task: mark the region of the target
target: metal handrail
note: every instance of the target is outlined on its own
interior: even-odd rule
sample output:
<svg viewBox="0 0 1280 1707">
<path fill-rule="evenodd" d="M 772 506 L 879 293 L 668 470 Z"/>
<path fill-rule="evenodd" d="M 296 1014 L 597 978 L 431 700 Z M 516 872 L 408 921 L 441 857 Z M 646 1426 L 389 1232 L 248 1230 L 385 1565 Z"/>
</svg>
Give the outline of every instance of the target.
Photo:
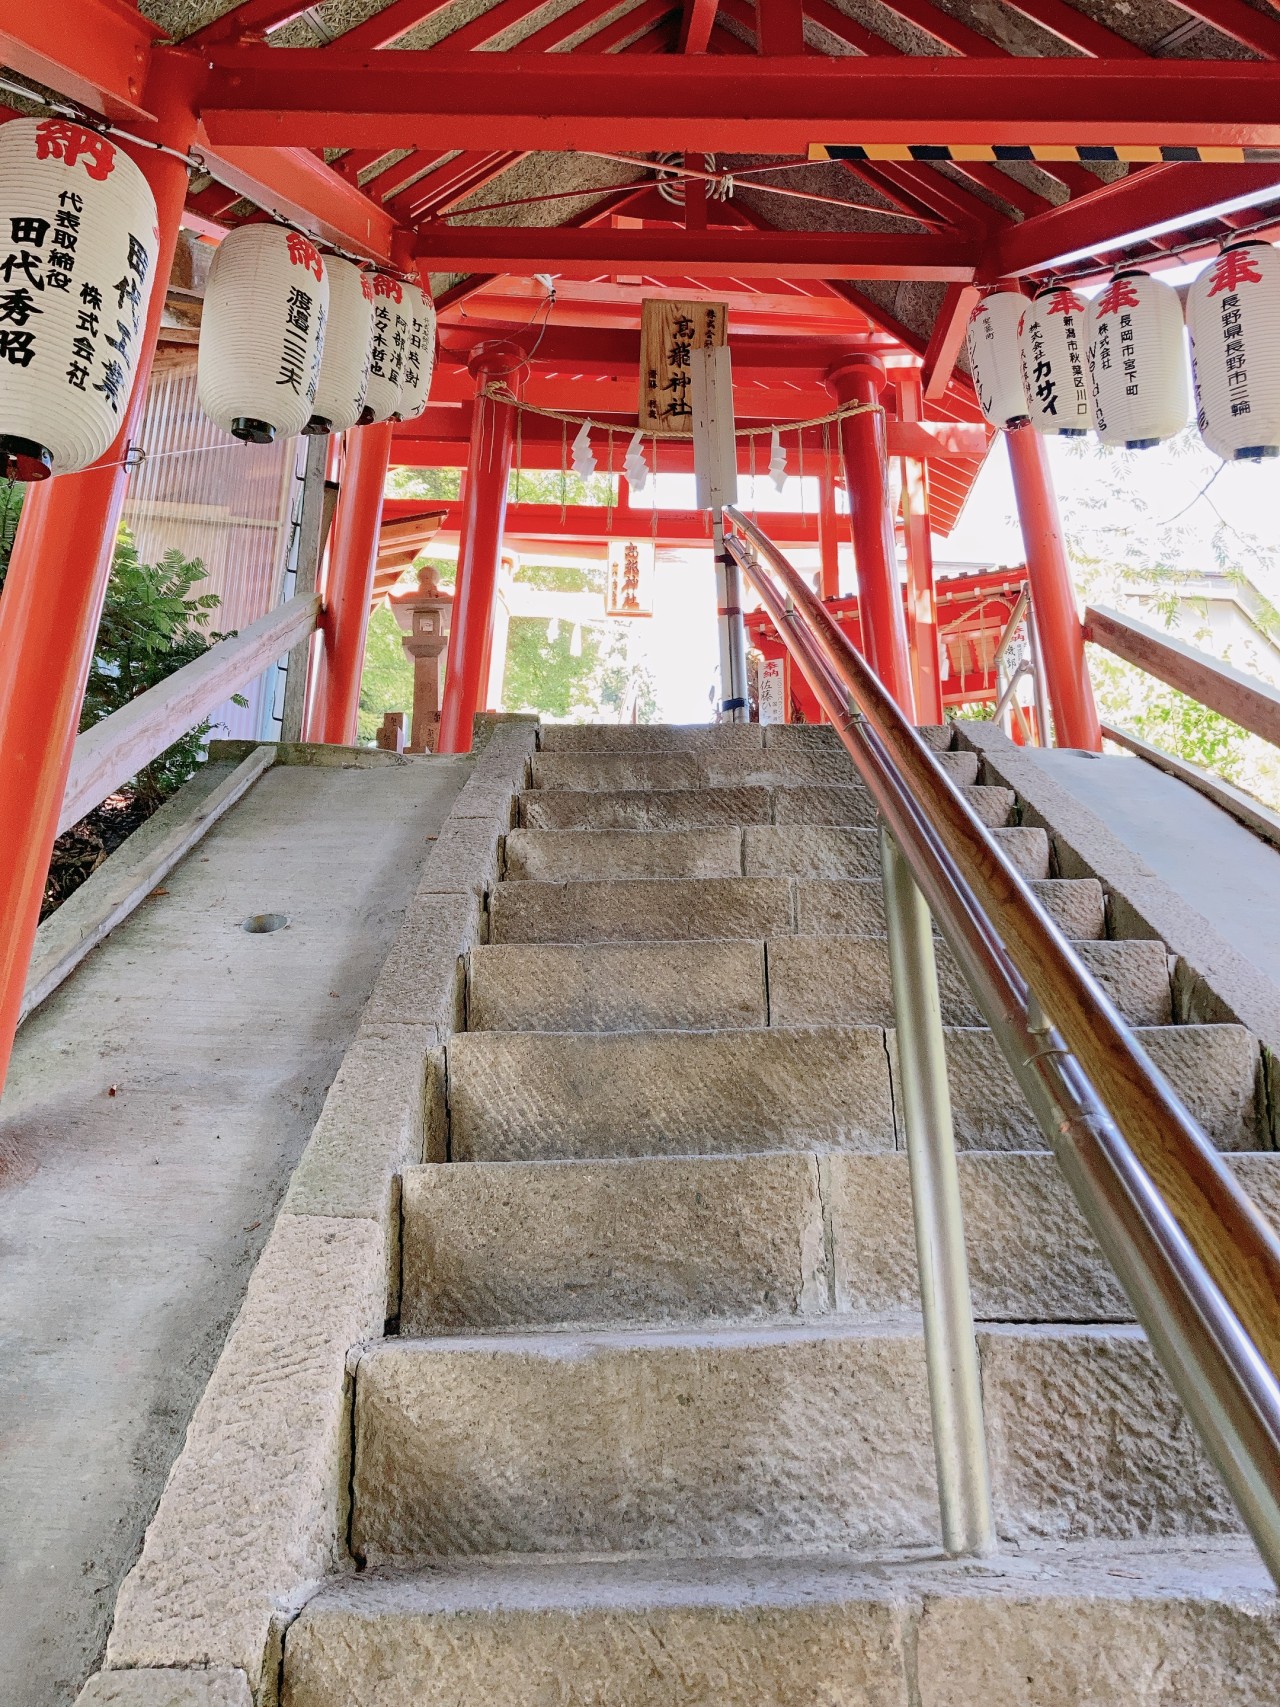
<svg viewBox="0 0 1280 1707">
<path fill-rule="evenodd" d="M 974 996 L 1150 1342 L 1204 1441 L 1278 1585 L 1280 1576 L 1280 1243 L 1111 1003 L 829 613 L 764 533 L 734 507 L 724 511 L 741 537 L 726 540 L 839 735 L 966 977 Z"/>
</svg>

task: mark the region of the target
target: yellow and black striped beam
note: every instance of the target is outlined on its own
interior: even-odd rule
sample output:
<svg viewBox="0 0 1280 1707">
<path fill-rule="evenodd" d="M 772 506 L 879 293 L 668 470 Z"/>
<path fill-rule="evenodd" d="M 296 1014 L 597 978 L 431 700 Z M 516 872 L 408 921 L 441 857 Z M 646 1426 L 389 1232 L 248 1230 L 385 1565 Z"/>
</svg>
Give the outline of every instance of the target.
<svg viewBox="0 0 1280 1707">
<path fill-rule="evenodd" d="M 1001 162 L 1078 163 L 1082 164 L 1117 163 L 1135 164 L 1197 162 L 1219 164 L 1280 163 L 1280 149 L 1173 145 L 1078 146 L 1055 144 L 1033 145 L 959 145 L 919 144 L 825 145 L 809 144 L 809 161 L 898 162 Z"/>
</svg>

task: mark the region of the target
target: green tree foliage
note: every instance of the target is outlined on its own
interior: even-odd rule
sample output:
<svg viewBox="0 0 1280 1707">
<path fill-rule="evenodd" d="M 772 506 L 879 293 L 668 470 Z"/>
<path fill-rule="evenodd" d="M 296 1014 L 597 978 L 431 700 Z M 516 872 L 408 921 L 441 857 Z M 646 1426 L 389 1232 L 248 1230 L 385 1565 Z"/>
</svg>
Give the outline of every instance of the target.
<svg viewBox="0 0 1280 1707">
<path fill-rule="evenodd" d="M 358 736 L 361 742 L 373 743 L 384 713 L 398 711 L 411 712 L 413 695 L 413 667 L 403 648 L 402 632 L 392 611 L 384 606 L 375 610 L 370 620 L 360 691 L 358 714 Z"/>
<path fill-rule="evenodd" d="M 187 560 L 175 549 L 153 564 L 142 563 L 131 537 L 122 529 L 116 548 L 80 722 L 82 731 L 102 720 L 204 653 L 211 644 L 228 636 L 207 630 L 211 615 L 220 605 L 219 595 L 192 591 L 206 576 L 201 560 Z M 150 810 L 189 779 L 203 759 L 204 740 L 212 725 L 203 722 L 146 766 L 129 787 L 139 804 Z"/>
<path fill-rule="evenodd" d="M 25 487 L 17 482 L 9 481 L 0 486 L 0 590 L 3 589 L 21 512 Z"/>
</svg>

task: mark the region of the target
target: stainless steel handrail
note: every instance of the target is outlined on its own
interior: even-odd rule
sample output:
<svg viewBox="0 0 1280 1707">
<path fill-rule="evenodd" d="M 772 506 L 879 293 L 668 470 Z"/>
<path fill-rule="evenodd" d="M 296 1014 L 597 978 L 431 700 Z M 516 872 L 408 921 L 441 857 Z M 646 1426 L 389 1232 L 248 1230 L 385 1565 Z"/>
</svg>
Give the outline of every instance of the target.
<svg viewBox="0 0 1280 1707">
<path fill-rule="evenodd" d="M 1088 1221 L 1276 1580 L 1280 1579 L 1280 1244 L 1105 995 L 821 602 L 762 531 L 731 506 L 724 512 L 742 538 L 726 540 L 846 747 L 960 966 Z"/>
</svg>

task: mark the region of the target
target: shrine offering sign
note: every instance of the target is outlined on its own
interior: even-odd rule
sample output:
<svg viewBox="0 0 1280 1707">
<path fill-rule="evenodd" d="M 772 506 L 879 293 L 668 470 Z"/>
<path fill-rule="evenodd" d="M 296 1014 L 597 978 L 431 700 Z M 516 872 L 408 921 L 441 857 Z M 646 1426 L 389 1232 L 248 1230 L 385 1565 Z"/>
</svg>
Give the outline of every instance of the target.
<svg viewBox="0 0 1280 1707">
<path fill-rule="evenodd" d="M 652 541 L 621 540 L 610 542 L 606 596 L 606 616 L 611 617 L 648 617 L 653 615 L 653 586 L 655 563 L 655 548 Z"/>
<path fill-rule="evenodd" d="M 693 410 L 690 371 L 690 352 L 695 348 L 713 348 L 725 345 L 727 330 L 727 304 L 702 301 L 648 300 L 642 303 L 638 423 L 643 430 L 676 433 L 693 437 Z"/>
</svg>

